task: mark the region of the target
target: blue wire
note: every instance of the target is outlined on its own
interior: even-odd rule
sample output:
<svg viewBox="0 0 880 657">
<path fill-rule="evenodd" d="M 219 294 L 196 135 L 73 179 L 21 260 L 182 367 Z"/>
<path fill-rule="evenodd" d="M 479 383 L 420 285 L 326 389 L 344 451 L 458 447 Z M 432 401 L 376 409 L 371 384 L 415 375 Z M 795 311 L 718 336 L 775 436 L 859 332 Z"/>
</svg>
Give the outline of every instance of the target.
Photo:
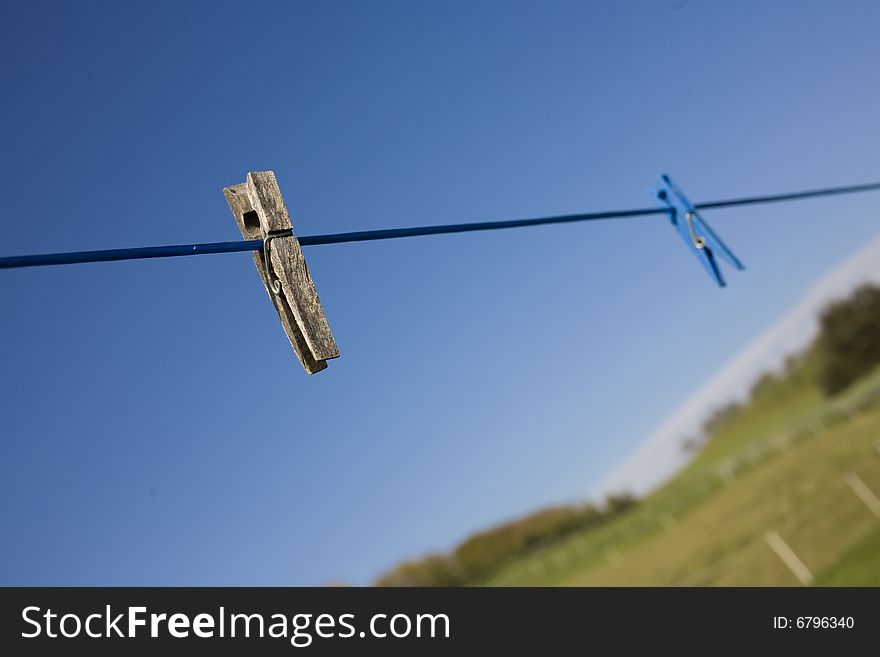
<svg viewBox="0 0 880 657">
<path fill-rule="evenodd" d="M 663 208 L 636 209 L 524 219 L 362 231 L 298 237 L 301 246 L 311 246 L 380 240 L 533 226 L 662 214 L 667 214 L 670 210 Z M 259 250 L 263 247 L 262 239 L 236 242 L 222 242 L 118 249 L 1 257 L 0 269 L 98 262 L 239 252 Z M 795 200 L 834 195 L 873 191 L 880 191 L 880 182 L 857 185 L 818 189 L 792 193 L 764 196 L 748 197 L 695 204 L 697 209 L 710 209 Z"/>
<path fill-rule="evenodd" d="M 263 247 L 262 239 L 238 242 L 222 242 L 146 247 L 4 257 L 0 258 L 0 269 L 98 262 L 239 252 L 259 250 Z M 297 237 L 301 246 L 311 246 L 391 239 L 407 237 L 457 233 L 601 219 L 667 213 L 661 208 L 646 209 L 516 220 L 365 231 Z"/>
<path fill-rule="evenodd" d="M 129 248 L 49 254 L 14 256 L 0 258 L 0 269 L 113 261 L 137 259 L 155 258 L 249 251 L 261 249 L 263 244 L 262 239 L 242 242 L 223 242 L 181 245 Z"/>
</svg>

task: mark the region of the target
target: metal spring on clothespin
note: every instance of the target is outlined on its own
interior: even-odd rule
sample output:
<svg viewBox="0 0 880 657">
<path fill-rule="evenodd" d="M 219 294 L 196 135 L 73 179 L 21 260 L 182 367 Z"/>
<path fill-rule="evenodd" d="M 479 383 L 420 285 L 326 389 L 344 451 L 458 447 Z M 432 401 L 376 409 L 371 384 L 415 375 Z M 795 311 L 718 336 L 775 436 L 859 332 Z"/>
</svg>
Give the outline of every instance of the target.
<svg viewBox="0 0 880 657">
<path fill-rule="evenodd" d="M 698 249 L 703 249 L 705 246 L 705 239 L 697 234 L 694 223 L 694 213 L 688 210 L 685 214 L 685 218 L 694 246 Z"/>
<path fill-rule="evenodd" d="M 289 237 L 293 237 L 292 229 L 284 230 L 270 231 L 264 239 L 263 244 L 263 260 L 265 276 L 269 289 L 276 295 L 280 294 L 282 288 L 280 280 L 273 274 L 271 263 L 270 249 L 271 241 L 276 238 Z"/>
</svg>

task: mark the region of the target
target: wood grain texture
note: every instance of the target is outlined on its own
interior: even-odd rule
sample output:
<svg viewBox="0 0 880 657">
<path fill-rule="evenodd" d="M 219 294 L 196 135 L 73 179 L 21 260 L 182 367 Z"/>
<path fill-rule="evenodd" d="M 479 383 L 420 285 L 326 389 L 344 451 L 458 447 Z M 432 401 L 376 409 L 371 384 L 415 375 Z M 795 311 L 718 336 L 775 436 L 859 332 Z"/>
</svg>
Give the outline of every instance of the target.
<svg viewBox="0 0 880 657">
<path fill-rule="evenodd" d="M 285 284 L 284 277 L 279 276 L 282 286 L 281 294 L 276 295 L 269 288 L 269 283 L 265 277 L 264 256 L 263 251 L 254 251 L 253 256 L 254 263 L 270 299 L 277 312 L 283 328 L 303 368 L 311 375 L 327 368 L 326 359 L 316 358 L 306 339 L 304 334 L 288 301 L 287 291 L 290 286 Z M 264 239 L 266 232 L 256 211 L 251 202 L 246 183 L 226 187 L 223 192 L 244 239 Z M 277 238 L 272 241 L 270 247 L 275 275 L 284 269 L 284 265 L 292 261 L 283 259 L 290 256 L 289 249 L 278 248 L 285 242 L 297 242 L 294 238 Z M 275 218 L 280 214 L 276 208 L 271 211 Z M 276 262 L 276 251 L 278 255 L 280 262 Z"/>
<path fill-rule="evenodd" d="M 339 357 L 339 352 L 298 242 L 295 237 L 273 239 L 270 249 L 273 269 L 282 286 L 283 293 L 310 350 L 315 360 L 325 360 Z M 292 229 L 291 221 L 273 171 L 248 173 L 246 182 L 247 192 L 252 206 L 258 214 L 261 227 L 265 232 Z"/>
</svg>

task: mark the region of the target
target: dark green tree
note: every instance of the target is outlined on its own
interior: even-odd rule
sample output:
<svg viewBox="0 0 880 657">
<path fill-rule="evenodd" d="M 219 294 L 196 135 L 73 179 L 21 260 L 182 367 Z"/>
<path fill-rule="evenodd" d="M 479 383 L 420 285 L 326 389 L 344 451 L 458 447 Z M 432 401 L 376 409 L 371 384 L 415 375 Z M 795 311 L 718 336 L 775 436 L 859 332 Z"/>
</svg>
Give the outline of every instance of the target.
<svg viewBox="0 0 880 657">
<path fill-rule="evenodd" d="M 821 314 L 820 321 L 821 328 L 818 343 L 822 352 L 823 362 L 818 378 L 824 393 L 829 396 L 839 392 L 880 363 L 880 286 L 867 284 L 858 288 L 847 298 L 830 303 Z"/>
</svg>

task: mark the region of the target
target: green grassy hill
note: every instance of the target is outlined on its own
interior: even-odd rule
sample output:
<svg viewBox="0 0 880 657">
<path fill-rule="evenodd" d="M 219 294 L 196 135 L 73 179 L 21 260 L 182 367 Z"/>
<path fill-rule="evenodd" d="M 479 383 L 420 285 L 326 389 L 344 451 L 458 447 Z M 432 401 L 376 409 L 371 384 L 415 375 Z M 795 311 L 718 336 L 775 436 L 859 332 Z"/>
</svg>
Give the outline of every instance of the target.
<svg viewBox="0 0 880 657">
<path fill-rule="evenodd" d="M 724 421 L 686 468 L 632 508 L 599 527 L 587 529 L 500 565 L 482 585 L 797 585 L 801 584 L 765 541 L 768 532 L 776 532 L 807 567 L 819 585 L 880 585 L 880 521 L 844 480 L 853 471 L 875 495 L 880 496 L 880 370 L 870 373 L 832 399 L 823 398 L 817 381 L 818 357 L 815 350 L 792 366 L 785 378 L 764 380 L 747 405 Z"/>
<path fill-rule="evenodd" d="M 848 297 L 831 301 L 818 316 L 820 332 L 802 355 L 789 358 L 781 374 L 766 373 L 753 386 L 746 403 L 731 403 L 716 410 L 705 422 L 698 440 L 684 441 L 689 450 L 699 449 L 685 468 L 641 501 L 624 495 L 610 497 L 601 507 L 588 503 L 547 508 L 469 536 L 452 550 L 405 562 L 382 575 L 376 584 L 393 586 L 512 585 L 791 585 L 880 585 L 880 366 L 880 326 L 880 286 L 865 284 L 853 290 Z"/>
</svg>

